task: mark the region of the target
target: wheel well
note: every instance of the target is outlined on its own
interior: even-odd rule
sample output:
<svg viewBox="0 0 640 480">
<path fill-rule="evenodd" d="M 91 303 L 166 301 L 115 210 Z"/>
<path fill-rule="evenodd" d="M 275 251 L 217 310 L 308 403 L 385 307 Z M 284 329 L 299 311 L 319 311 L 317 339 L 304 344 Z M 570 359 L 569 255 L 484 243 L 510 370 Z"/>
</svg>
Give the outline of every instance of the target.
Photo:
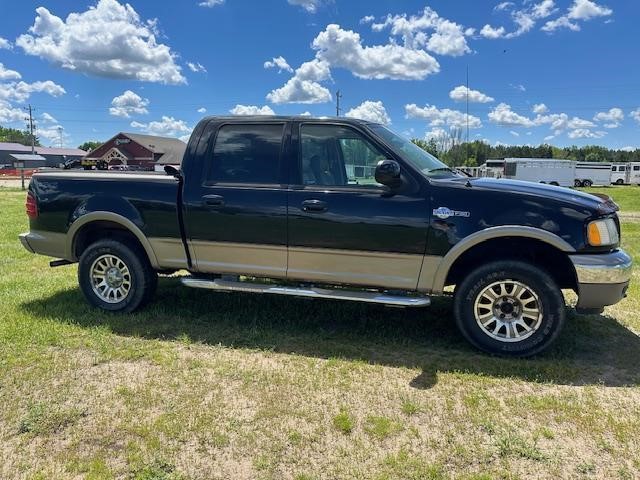
<svg viewBox="0 0 640 480">
<path fill-rule="evenodd" d="M 115 222 L 100 220 L 96 220 L 81 227 L 74 237 L 72 251 L 75 258 L 79 259 L 83 252 L 92 244 L 99 240 L 108 239 L 117 240 L 128 244 L 139 250 L 140 253 L 146 256 L 146 252 L 143 246 L 138 239 L 132 232 L 122 225 Z"/>
<path fill-rule="evenodd" d="M 531 263 L 547 271 L 554 279 L 561 288 L 577 289 L 577 281 L 574 267 L 566 253 L 542 241 L 523 237 L 502 237 L 483 242 L 470 248 L 457 258 L 449 270 L 446 281 L 446 285 L 453 285 L 459 283 L 468 272 L 488 262 L 502 260 L 519 260 Z"/>
</svg>

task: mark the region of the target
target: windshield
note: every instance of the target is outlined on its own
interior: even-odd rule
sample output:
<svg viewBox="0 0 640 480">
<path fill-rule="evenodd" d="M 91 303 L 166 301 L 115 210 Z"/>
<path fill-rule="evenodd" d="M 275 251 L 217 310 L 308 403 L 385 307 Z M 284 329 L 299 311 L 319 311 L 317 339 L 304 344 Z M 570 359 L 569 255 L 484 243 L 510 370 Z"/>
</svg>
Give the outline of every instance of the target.
<svg viewBox="0 0 640 480">
<path fill-rule="evenodd" d="M 458 176 L 457 172 L 426 151 L 419 147 L 409 140 L 395 133 L 383 126 L 378 124 L 370 124 L 369 127 L 372 131 L 383 139 L 392 149 L 396 153 L 411 164 L 425 175 L 430 177 L 443 176 Z"/>
</svg>

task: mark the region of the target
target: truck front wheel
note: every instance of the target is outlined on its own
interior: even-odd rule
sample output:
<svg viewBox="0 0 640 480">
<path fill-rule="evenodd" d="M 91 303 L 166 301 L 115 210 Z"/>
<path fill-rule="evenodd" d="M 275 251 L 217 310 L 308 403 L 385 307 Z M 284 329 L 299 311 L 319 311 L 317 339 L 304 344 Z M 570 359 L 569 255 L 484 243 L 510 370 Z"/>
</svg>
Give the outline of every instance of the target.
<svg viewBox="0 0 640 480">
<path fill-rule="evenodd" d="M 468 276 L 456 288 L 454 298 L 454 311 L 458 327 L 466 339 L 476 347 L 490 353 L 507 356 L 524 357 L 534 355 L 546 349 L 557 337 L 561 330 L 565 320 L 565 305 L 561 290 L 549 274 L 531 264 L 520 261 L 495 261 L 479 267 Z"/>
<path fill-rule="evenodd" d="M 145 254 L 134 245 L 127 242 L 109 239 L 96 242 L 89 246 L 80 257 L 78 271 L 78 279 L 81 290 L 89 303 L 104 310 L 115 312 L 132 312 L 147 303 L 152 297 L 157 286 L 157 275 L 151 266 Z"/>
</svg>

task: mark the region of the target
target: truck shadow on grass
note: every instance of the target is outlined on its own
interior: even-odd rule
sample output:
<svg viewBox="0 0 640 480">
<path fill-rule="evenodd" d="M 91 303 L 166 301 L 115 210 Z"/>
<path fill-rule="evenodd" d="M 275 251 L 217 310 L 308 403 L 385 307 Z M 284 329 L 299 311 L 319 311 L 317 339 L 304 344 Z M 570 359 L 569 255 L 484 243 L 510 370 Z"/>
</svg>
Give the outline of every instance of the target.
<svg viewBox="0 0 640 480">
<path fill-rule="evenodd" d="M 439 374 L 449 372 L 567 385 L 631 386 L 640 384 L 640 364 L 637 360 L 640 349 L 640 338 L 612 318 L 605 316 L 579 317 L 570 312 L 564 331 L 554 346 L 542 355 L 531 359 L 504 359 L 479 353 L 467 344 L 455 327 L 449 299 L 436 299 L 429 309 L 401 309 L 339 301 L 303 299 L 251 294 L 207 292 L 183 288 L 175 278 L 162 279 L 155 300 L 142 311 L 129 315 L 104 313 L 87 305 L 78 289 L 61 291 L 49 297 L 22 303 L 21 308 L 36 316 L 88 328 L 106 325 L 114 334 L 169 341 L 181 340 L 237 348 L 252 348 L 319 358 L 340 358 L 390 366 L 422 369 L 421 373 L 411 381 L 410 385 L 423 390 L 436 384 Z"/>
</svg>

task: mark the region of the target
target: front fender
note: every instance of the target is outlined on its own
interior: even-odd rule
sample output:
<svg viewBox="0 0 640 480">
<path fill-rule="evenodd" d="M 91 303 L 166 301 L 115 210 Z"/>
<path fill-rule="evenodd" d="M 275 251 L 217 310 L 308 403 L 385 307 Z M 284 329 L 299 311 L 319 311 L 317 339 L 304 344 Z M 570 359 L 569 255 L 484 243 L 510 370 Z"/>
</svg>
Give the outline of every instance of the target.
<svg viewBox="0 0 640 480">
<path fill-rule="evenodd" d="M 544 242 L 564 252 L 571 253 L 575 252 L 574 247 L 556 234 L 535 227 L 512 225 L 492 227 L 476 232 L 464 238 L 453 246 L 444 257 L 432 256 L 428 255 L 424 259 L 417 290 L 438 293 L 443 293 L 448 273 L 455 262 L 460 256 L 473 247 L 488 240 L 507 237 L 516 237 L 532 239 Z"/>
</svg>

